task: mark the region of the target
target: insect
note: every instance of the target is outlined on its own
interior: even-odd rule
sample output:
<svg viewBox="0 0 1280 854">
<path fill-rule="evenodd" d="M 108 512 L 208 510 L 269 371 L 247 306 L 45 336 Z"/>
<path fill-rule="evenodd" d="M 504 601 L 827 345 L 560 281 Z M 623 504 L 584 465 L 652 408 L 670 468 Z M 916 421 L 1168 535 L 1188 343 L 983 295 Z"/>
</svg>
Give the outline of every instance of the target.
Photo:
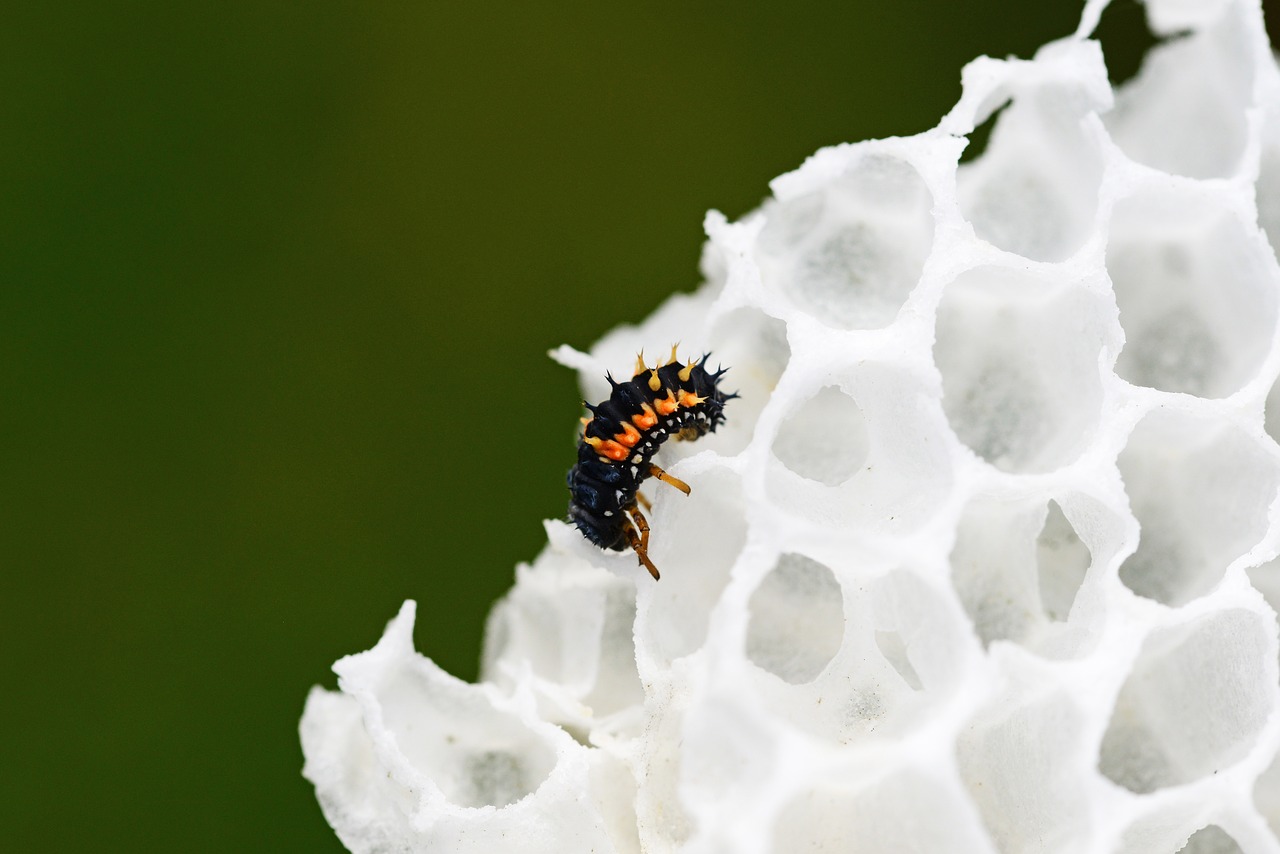
<svg viewBox="0 0 1280 854">
<path fill-rule="evenodd" d="M 620 552 L 629 545 L 656 581 L 661 575 L 648 556 L 649 527 L 639 505 L 649 509 L 649 502 L 639 492 L 640 484 L 651 475 L 688 495 L 691 488 L 650 461 L 666 439 L 694 440 L 714 430 L 725 421 L 723 404 L 739 395 L 722 391 L 717 384 L 727 368 L 711 373 L 704 369 L 710 353 L 683 365 L 676 359 L 677 344 L 666 364 L 650 368 L 645 365 L 642 351 L 637 357 L 635 372 L 631 380 L 621 383 L 606 375 L 611 387 L 610 398 L 595 406 L 583 401 L 592 417 L 582 419 L 583 432 L 579 442 L 577 463 L 568 471 L 567 482 L 571 494 L 568 517 L 589 541 L 602 548 Z"/>
</svg>

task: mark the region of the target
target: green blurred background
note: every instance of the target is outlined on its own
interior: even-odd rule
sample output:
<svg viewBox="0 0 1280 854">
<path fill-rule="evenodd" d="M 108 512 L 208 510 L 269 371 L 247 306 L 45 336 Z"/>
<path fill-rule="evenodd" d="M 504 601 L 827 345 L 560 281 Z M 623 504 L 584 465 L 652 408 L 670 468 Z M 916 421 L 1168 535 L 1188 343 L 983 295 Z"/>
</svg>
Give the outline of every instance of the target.
<svg viewBox="0 0 1280 854">
<path fill-rule="evenodd" d="M 641 319 L 670 292 L 695 287 L 705 209 L 741 216 L 767 194 L 767 182 L 825 144 L 926 130 L 954 103 L 962 64 L 979 53 L 1024 55 L 1075 28 L 1077 2 L 998 2 L 574 3 L 130 2 L 7 6 L 0 34 L 0 587 L 3 607 L 3 848 L 10 851 L 341 851 L 300 774 L 297 722 L 311 684 L 333 685 L 332 660 L 370 646 L 405 597 L 419 600 L 418 646 L 455 675 L 475 678 L 486 609 L 543 543 L 542 518 L 562 515 L 578 405 L 575 378 L 544 355 L 563 341 L 584 349 L 615 324 Z M 1131 74 L 1144 41 L 1139 7 L 1125 0 L 1104 19 L 1103 43 L 1112 64 Z"/>
</svg>

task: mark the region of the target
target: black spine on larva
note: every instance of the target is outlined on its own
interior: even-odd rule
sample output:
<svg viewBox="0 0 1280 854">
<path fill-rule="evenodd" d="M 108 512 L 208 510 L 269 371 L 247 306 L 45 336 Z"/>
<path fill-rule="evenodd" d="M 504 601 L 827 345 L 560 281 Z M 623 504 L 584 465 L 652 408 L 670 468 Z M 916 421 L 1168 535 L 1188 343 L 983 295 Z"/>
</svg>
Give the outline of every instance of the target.
<svg viewBox="0 0 1280 854">
<path fill-rule="evenodd" d="M 628 509 L 635 506 L 637 490 L 648 475 L 649 461 L 667 438 L 694 439 L 713 431 L 725 421 L 724 403 L 738 396 L 720 391 L 719 381 L 726 369 L 711 373 L 704 369 L 709 353 L 700 362 L 687 370 L 688 380 L 679 379 L 688 366 L 676 362 L 657 369 L 658 390 L 651 388 L 653 373 L 649 368 L 620 384 L 610 376 L 611 397 L 596 406 L 586 404 L 592 415 L 578 444 L 577 463 L 568 471 L 567 482 L 571 494 L 568 517 L 590 542 L 605 549 L 621 550 L 627 547 Z M 676 406 L 675 410 L 662 415 L 662 408 L 681 401 L 684 392 L 701 400 Z M 633 440 L 634 434 L 623 427 L 628 424 L 639 436 L 629 448 L 621 439 Z M 624 459 L 615 459 L 603 451 L 625 452 Z M 608 443 L 604 448 L 595 448 L 587 439 Z M 649 419 L 657 423 L 644 427 Z"/>
</svg>

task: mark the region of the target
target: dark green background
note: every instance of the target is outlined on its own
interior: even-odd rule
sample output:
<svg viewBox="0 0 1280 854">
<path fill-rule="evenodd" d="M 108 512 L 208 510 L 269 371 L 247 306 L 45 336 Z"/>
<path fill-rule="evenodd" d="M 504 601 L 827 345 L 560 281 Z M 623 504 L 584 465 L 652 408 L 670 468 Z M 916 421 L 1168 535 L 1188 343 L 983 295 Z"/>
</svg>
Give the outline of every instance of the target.
<svg viewBox="0 0 1280 854">
<path fill-rule="evenodd" d="M 1077 2 L 966 2 L 608 3 L 137 2 L 8 5 L 0 23 L 0 594 L 3 607 L 2 846 L 9 851 L 340 851 L 300 773 L 297 722 L 311 684 L 333 685 L 330 662 L 371 645 L 404 597 L 419 600 L 418 646 L 457 675 L 474 678 L 486 608 L 542 543 L 541 519 L 562 514 L 578 404 L 575 378 L 543 355 L 562 341 L 583 348 L 617 323 L 641 319 L 671 291 L 695 287 L 704 210 L 743 215 L 767 194 L 767 181 L 827 143 L 923 131 L 958 97 L 960 66 L 978 53 L 1022 55 L 1075 27 Z M 1131 73 L 1143 32 L 1136 6 L 1125 0 L 1105 19 L 1107 56 Z"/>
</svg>

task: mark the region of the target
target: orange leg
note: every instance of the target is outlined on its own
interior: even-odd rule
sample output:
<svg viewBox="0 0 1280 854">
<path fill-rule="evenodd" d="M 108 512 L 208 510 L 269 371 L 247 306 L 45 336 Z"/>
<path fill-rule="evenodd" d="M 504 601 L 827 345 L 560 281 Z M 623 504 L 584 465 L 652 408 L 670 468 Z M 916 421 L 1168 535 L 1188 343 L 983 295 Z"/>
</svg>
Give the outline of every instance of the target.
<svg viewBox="0 0 1280 854">
<path fill-rule="evenodd" d="M 628 527 L 627 532 L 628 542 L 636 553 L 641 563 L 657 581 L 660 577 L 659 571 L 649 558 L 647 553 L 650 533 L 650 529 L 647 520 L 639 508 L 634 503 L 622 509 L 624 509 L 634 523 L 634 528 Z"/>
<path fill-rule="evenodd" d="M 649 474 L 670 485 L 678 489 L 686 495 L 690 495 L 691 489 L 688 484 L 669 474 L 654 464 L 649 463 Z"/>
<path fill-rule="evenodd" d="M 640 534 L 640 549 L 647 553 L 649 539 L 650 529 L 646 519 L 637 506 L 633 503 L 623 508 L 633 521 Z"/>
<path fill-rule="evenodd" d="M 640 505 L 647 511 L 651 510 L 651 503 L 643 494 L 637 491 L 636 498 Z"/>
</svg>

